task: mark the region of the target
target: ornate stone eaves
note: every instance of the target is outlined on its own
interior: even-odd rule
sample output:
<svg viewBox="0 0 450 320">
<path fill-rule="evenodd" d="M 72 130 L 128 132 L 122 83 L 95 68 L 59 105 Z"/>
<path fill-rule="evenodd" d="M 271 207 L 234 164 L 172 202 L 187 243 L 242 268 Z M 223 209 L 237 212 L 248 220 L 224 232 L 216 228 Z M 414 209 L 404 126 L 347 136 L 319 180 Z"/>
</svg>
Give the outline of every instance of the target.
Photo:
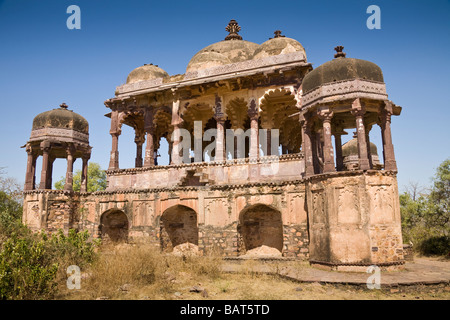
<svg viewBox="0 0 450 320">
<path fill-rule="evenodd" d="M 339 100 L 362 98 L 366 98 L 378 100 L 386 100 L 387 98 L 386 88 L 384 83 L 375 82 L 361 79 L 356 79 L 349 81 L 344 81 L 327 84 L 305 93 L 302 97 L 302 109 L 308 108 L 318 104 L 322 104 Z"/>
<path fill-rule="evenodd" d="M 39 141 L 46 140 L 57 140 L 63 142 L 75 142 L 87 146 L 89 145 L 89 135 L 75 131 L 70 129 L 54 128 L 43 128 L 37 129 L 32 131 L 30 137 L 29 142 Z"/>
<path fill-rule="evenodd" d="M 236 77 L 249 76 L 261 73 L 274 72 L 279 69 L 302 66 L 311 66 L 306 61 L 305 55 L 301 52 L 293 52 L 286 54 L 282 54 L 254 60 L 250 60 L 188 72 L 184 76 L 183 80 L 168 83 L 164 83 L 163 78 L 141 81 L 134 83 L 121 85 L 116 88 L 116 96 L 121 98 L 131 94 L 132 95 L 185 87 L 210 82 L 231 79 Z"/>
</svg>

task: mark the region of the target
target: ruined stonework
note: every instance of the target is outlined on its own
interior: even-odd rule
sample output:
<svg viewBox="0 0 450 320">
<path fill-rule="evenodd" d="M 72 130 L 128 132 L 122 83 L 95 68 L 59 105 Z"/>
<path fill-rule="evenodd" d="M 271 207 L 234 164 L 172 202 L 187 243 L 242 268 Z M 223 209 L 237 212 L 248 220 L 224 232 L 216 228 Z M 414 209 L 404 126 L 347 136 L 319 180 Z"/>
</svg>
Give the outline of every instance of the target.
<svg viewBox="0 0 450 320">
<path fill-rule="evenodd" d="M 400 114 L 401 108 L 388 99 L 381 69 L 372 62 L 346 57 L 342 46 L 336 47 L 335 59 L 313 69 L 301 44 L 296 40 L 282 36 L 280 31 L 261 45 L 241 39 L 237 22 L 232 20 L 227 28 L 230 33 L 226 38 L 199 51 L 189 62 L 185 74 L 171 76 L 157 65 L 147 64 L 137 68 L 128 75 L 126 83 L 116 88 L 115 96 L 105 101 L 110 122 L 111 148 L 108 165 L 106 190 L 93 192 L 87 189 L 87 169 L 91 151 L 87 121 L 62 104 L 61 108 L 42 113 L 35 118 L 30 139 L 26 145 L 28 155 L 23 220 L 33 231 L 87 230 L 92 237 L 107 242 L 144 242 L 159 247 L 164 253 L 205 255 L 213 251 L 231 259 L 260 258 L 309 260 L 312 265 L 344 271 L 361 271 L 373 264 L 396 269 L 404 263 L 396 174 L 397 170 L 391 134 L 391 117 Z M 118 160 L 131 155 L 119 153 L 123 124 L 134 129 L 136 150 L 134 168 L 121 168 Z M 55 158 L 67 158 L 67 170 L 64 190 L 52 190 L 52 169 Z M 83 168 L 80 191 L 73 190 L 73 161 L 82 157 Z M 169 165 L 158 164 L 158 153 L 164 140 L 169 150 Z M 377 148 L 370 140 L 369 132 L 379 126 L 383 145 Z M 40 185 L 36 185 L 36 158 L 43 156 Z M 354 139 L 343 145 L 341 137 L 355 130 Z"/>
</svg>

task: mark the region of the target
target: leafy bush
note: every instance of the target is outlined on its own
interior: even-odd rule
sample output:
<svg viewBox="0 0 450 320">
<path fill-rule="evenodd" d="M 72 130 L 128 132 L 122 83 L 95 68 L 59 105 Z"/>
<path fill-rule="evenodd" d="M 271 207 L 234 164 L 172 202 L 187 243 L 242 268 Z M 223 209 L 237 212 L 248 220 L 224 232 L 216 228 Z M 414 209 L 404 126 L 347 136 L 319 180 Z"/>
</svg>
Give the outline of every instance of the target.
<svg viewBox="0 0 450 320">
<path fill-rule="evenodd" d="M 426 239 L 420 243 L 419 250 L 424 253 L 426 254 L 435 255 L 449 255 L 450 253 L 450 237 L 446 236 L 442 236 L 438 237 L 433 237 Z"/>
<path fill-rule="evenodd" d="M 49 260 L 45 251 L 45 244 L 43 240 L 37 241 L 31 238 L 14 238 L 9 239 L 3 243 L 0 253 L 0 299 L 45 299 L 51 297 L 56 286 L 55 277 L 58 267 L 58 265 Z"/>
<path fill-rule="evenodd" d="M 417 197 L 410 193 L 406 192 L 400 196 L 400 205 L 402 222 L 403 240 L 406 242 L 412 242 L 415 250 L 424 255 L 443 255 L 448 257 L 450 253 L 450 214 L 449 210 L 450 198 L 450 159 L 447 159 L 437 168 L 435 177 L 433 179 L 433 185 L 429 193 L 422 193 Z"/>
</svg>

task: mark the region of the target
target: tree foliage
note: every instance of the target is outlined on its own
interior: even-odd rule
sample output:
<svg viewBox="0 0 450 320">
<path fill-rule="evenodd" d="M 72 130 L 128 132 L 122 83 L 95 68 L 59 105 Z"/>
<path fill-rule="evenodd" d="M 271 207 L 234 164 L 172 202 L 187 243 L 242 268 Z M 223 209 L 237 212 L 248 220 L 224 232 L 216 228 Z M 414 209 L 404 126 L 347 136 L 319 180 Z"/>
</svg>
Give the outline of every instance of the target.
<svg viewBox="0 0 450 320">
<path fill-rule="evenodd" d="M 32 233 L 22 222 L 22 202 L 18 200 L 13 189 L 0 190 L 0 300 L 9 299 L 46 299 L 54 297 L 57 290 L 57 282 L 67 278 L 66 271 L 68 266 L 74 264 L 81 268 L 92 262 L 96 256 L 95 249 L 98 243 L 89 240 L 89 233 L 70 230 L 66 236 L 62 231 L 52 235 Z"/>
<path fill-rule="evenodd" d="M 406 192 L 400 195 L 400 202 L 402 222 L 403 237 L 405 242 L 412 242 L 415 248 L 422 254 L 435 254 L 448 256 L 450 253 L 450 214 L 449 210 L 450 192 L 450 159 L 446 159 L 437 169 L 433 181 L 433 185 L 430 193 L 413 194 Z"/>
<path fill-rule="evenodd" d="M 87 191 L 92 192 L 104 190 L 106 189 L 106 175 L 105 171 L 101 169 L 100 164 L 92 162 L 88 166 L 88 178 Z M 79 192 L 81 188 L 81 177 L 82 173 L 81 170 L 77 170 L 73 177 L 73 191 Z M 60 177 L 62 178 L 55 183 L 55 188 L 59 190 L 64 189 L 65 181 L 65 177 Z"/>
</svg>

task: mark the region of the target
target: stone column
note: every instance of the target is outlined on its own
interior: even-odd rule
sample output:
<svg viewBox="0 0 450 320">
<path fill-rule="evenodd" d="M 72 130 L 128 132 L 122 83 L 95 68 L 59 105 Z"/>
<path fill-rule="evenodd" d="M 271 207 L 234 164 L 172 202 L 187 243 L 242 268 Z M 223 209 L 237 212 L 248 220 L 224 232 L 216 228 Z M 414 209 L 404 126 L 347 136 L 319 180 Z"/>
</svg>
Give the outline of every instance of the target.
<svg viewBox="0 0 450 320">
<path fill-rule="evenodd" d="M 366 170 L 370 169 L 370 166 L 367 151 L 366 132 L 365 134 L 364 117 L 365 111 L 360 102 L 359 98 L 353 102 L 352 107 L 352 113 L 356 119 L 356 126 L 358 146 L 359 162 L 359 170 Z"/>
<path fill-rule="evenodd" d="M 42 166 L 40 184 L 39 189 L 47 189 L 48 175 L 49 164 L 49 160 L 50 142 L 48 141 L 43 141 L 40 146 L 42 151 L 43 151 L 43 155 Z"/>
<path fill-rule="evenodd" d="M 145 141 L 145 136 L 143 131 L 137 130 L 136 131 L 135 138 L 136 148 L 136 152 L 135 167 L 138 168 L 142 167 L 143 165 L 142 150 L 142 146 Z"/>
<path fill-rule="evenodd" d="M 342 171 L 343 169 L 343 162 L 342 149 L 342 145 L 341 134 L 337 134 L 337 132 L 334 136 L 335 138 L 336 156 L 336 167 L 337 171 Z"/>
<path fill-rule="evenodd" d="M 272 150 L 271 137 L 271 129 L 267 129 L 266 140 L 267 138 L 266 144 L 267 148 L 266 155 L 268 156 L 272 155 L 272 151 L 271 148 Z"/>
<path fill-rule="evenodd" d="M 332 144 L 331 131 L 331 122 L 333 115 L 333 111 L 320 111 L 319 116 L 323 123 L 323 139 L 324 137 L 323 154 L 324 163 L 323 172 L 326 173 L 335 172 L 336 170 L 334 160 L 334 152 Z"/>
<path fill-rule="evenodd" d="M 258 159 L 259 157 L 259 136 L 258 113 L 258 104 L 256 99 L 252 98 L 250 102 L 249 112 L 248 113 L 250 120 L 250 153 L 249 157 L 252 159 Z"/>
<path fill-rule="evenodd" d="M 171 164 L 175 164 L 174 165 L 183 163 L 182 162 L 182 157 L 180 156 L 181 148 L 181 143 L 180 139 L 181 135 L 180 130 L 180 124 L 181 124 L 183 120 L 181 118 L 179 114 L 179 108 L 180 102 L 178 99 L 174 98 L 172 105 L 172 124 L 174 128 L 173 133 Z"/>
<path fill-rule="evenodd" d="M 334 134 L 335 141 L 336 155 L 336 170 L 339 171 L 343 171 L 344 169 L 342 151 L 342 140 L 341 138 L 342 134 L 345 134 L 344 130 L 340 127 L 336 127 Z"/>
<path fill-rule="evenodd" d="M 385 107 L 382 111 L 380 117 L 380 124 L 382 135 L 383 147 L 384 169 L 391 171 L 397 171 L 397 167 L 395 157 L 394 149 L 392 141 L 391 130 L 391 125 L 392 105 L 390 101 L 385 101 Z"/>
<path fill-rule="evenodd" d="M 68 147 L 66 151 L 67 163 L 66 178 L 64 188 L 64 190 L 69 191 L 73 191 L 73 166 L 74 162 L 73 149 L 69 147 Z"/>
<path fill-rule="evenodd" d="M 82 170 L 81 179 L 80 192 L 87 192 L 88 178 L 88 162 L 90 157 L 88 156 L 83 156 L 82 159 Z"/>
<path fill-rule="evenodd" d="M 314 175 L 314 171 L 313 154 L 312 148 L 311 133 L 310 126 L 308 122 L 304 117 L 303 115 L 300 116 L 300 120 L 302 131 L 302 149 L 304 153 L 305 161 L 305 173 L 306 177 L 308 177 Z"/>
<path fill-rule="evenodd" d="M 52 189 L 52 178 L 53 164 L 55 160 L 55 158 L 49 155 L 48 167 L 47 176 L 47 181 L 46 186 L 47 184 L 47 189 Z"/>
<path fill-rule="evenodd" d="M 369 134 L 372 127 L 372 125 L 366 124 L 365 127 L 366 140 L 367 148 L 367 152 L 369 163 L 370 170 L 371 169 L 373 169 L 372 155 L 371 152 L 370 142 L 370 138 Z"/>
<path fill-rule="evenodd" d="M 27 166 L 24 189 L 25 191 L 34 189 L 34 176 L 36 161 L 36 157 L 30 145 L 27 145 L 26 150 L 28 155 L 27 160 Z"/>
<path fill-rule="evenodd" d="M 152 110 L 146 109 L 145 112 L 144 125 L 146 133 L 146 145 L 144 161 L 144 167 L 149 167 L 154 166 L 155 162 L 154 155 L 154 136 L 153 138 L 154 133 L 153 114 Z"/>
<path fill-rule="evenodd" d="M 110 161 L 108 170 L 118 170 L 119 168 L 119 161 L 118 140 L 119 136 L 121 133 L 120 125 L 119 120 L 119 115 L 118 111 L 112 111 L 111 116 L 111 126 L 110 133 L 112 137 L 112 149 L 110 155 Z"/>
<path fill-rule="evenodd" d="M 217 125 L 216 147 L 215 152 L 215 161 L 223 161 L 226 159 L 225 148 L 225 131 L 224 127 L 225 123 L 225 119 L 222 117 L 216 119 Z"/>
</svg>

